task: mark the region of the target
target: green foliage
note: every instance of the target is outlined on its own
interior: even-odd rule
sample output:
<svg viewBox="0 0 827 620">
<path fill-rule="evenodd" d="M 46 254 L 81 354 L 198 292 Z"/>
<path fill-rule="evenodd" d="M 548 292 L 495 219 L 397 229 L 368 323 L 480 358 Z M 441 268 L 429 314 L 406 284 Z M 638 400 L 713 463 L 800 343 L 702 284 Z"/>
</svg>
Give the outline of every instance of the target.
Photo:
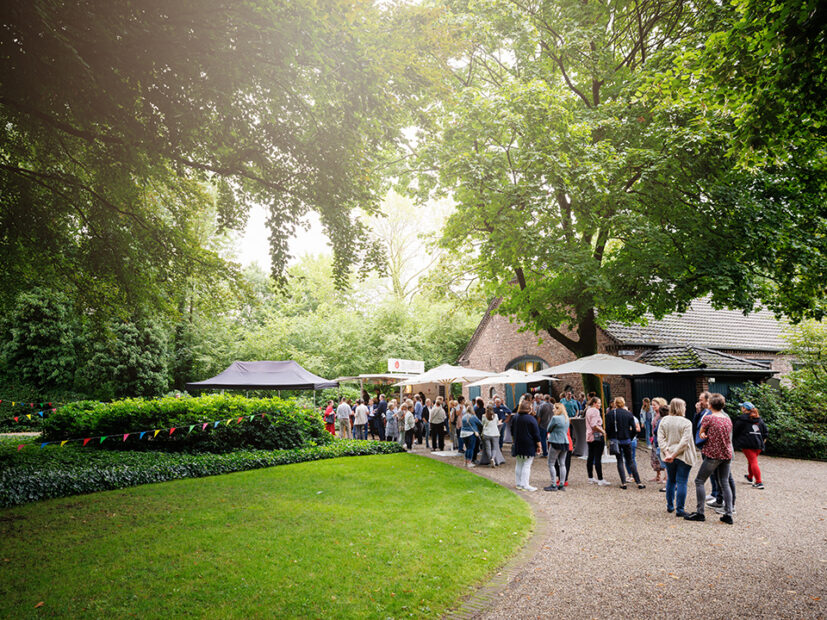
<svg viewBox="0 0 827 620">
<path fill-rule="evenodd" d="M 72 403 L 61 408 L 43 421 L 43 441 L 103 436 L 111 437 L 100 446 L 124 450 L 226 452 L 238 448 L 289 449 L 329 443 L 333 439 L 324 429 L 321 417 L 313 409 L 301 409 L 294 402 L 278 399 L 250 399 L 238 396 L 212 395 L 193 398 L 128 399 L 106 403 L 87 401 Z M 167 431 L 154 436 L 154 429 L 178 429 L 171 436 Z M 134 433 L 125 441 L 121 438 L 125 433 Z M 142 440 L 139 433 L 150 431 Z M 202 430 L 204 422 L 209 425 Z"/>
<path fill-rule="evenodd" d="M 388 454 L 405 451 L 395 442 L 338 441 L 330 445 L 272 451 L 266 450 L 238 450 L 224 454 L 178 454 L 123 451 L 105 451 L 72 447 L 37 450 L 29 449 L 18 452 L 15 445 L 7 441 L 0 444 L 0 508 L 53 498 L 127 487 L 184 478 L 194 478 L 323 459 L 374 454 Z"/>
<path fill-rule="evenodd" d="M 728 413 L 732 416 L 740 415 L 739 402 L 750 401 L 757 407 L 768 428 L 769 436 L 766 446 L 766 454 L 796 458 L 827 460 L 827 399 L 824 394 L 818 395 L 802 388 L 783 386 L 777 390 L 766 384 L 754 384 L 739 388 L 734 388 L 734 397 L 727 406 Z"/>
<path fill-rule="evenodd" d="M 36 289 L 18 295 L 12 311 L 3 318 L 3 331 L 2 358 L 6 376 L 17 384 L 27 385 L 36 393 L 46 394 L 73 386 L 75 370 L 79 362 L 77 352 L 78 321 L 73 315 L 65 297 L 59 293 L 45 289 Z"/>
<path fill-rule="evenodd" d="M 497 311 L 514 317 L 533 331 L 543 330 L 579 356 L 597 352 L 596 324 L 610 320 L 639 321 L 647 311 L 658 317 L 683 308 L 694 298 L 710 294 L 713 304 L 750 311 L 760 302 L 796 317 L 821 314 L 827 268 L 824 208 L 827 192 L 824 181 L 801 162 L 797 168 L 745 171 L 734 163 L 722 128 L 728 121 L 710 114 L 700 123 L 701 103 L 658 98 L 656 77 L 673 70 L 677 57 L 707 31 L 704 9 L 690 10 L 679 0 L 655 4 L 627 1 L 584 5 L 578 0 L 517 4 L 503 0 L 445 2 L 447 19 L 465 29 L 469 42 L 465 56 L 446 59 L 446 85 L 420 143 L 415 164 L 410 168 L 411 189 L 423 197 L 450 193 L 458 205 L 444 232 L 443 243 L 460 253 L 481 276 L 488 295 L 503 298 Z"/>
<path fill-rule="evenodd" d="M 167 390 L 168 382 L 167 361 L 168 363 L 167 335 L 160 325 L 148 322 L 137 324 L 129 322 L 119 322 L 105 332 L 101 338 L 90 344 L 91 354 L 85 366 L 80 370 L 86 393 L 91 394 L 105 400 L 127 396 L 156 396 L 162 394 Z"/>
<path fill-rule="evenodd" d="M 806 321 L 796 325 L 791 326 L 784 335 L 788 347 L 785 353 L 792 356 L 797 369 L 784 378 L 802 391 L 805 391 L 821 401 L 827 406 L 827 322 Z"/>
</svg>

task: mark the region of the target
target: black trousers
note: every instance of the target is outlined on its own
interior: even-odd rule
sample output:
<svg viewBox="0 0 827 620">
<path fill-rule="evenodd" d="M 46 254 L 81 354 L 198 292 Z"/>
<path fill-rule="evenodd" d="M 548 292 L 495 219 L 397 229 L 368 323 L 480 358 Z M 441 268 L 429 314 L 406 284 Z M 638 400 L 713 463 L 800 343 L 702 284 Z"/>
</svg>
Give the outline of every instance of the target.
<svg viewBox="0 0 827 620">
<path fill-rule="evenodd" d="M 445 446 L 445 421 L 437 424 L 431 423 L 430 425 L 431 441 L 432 449 L 436 450 L 443 451 Z"/>
<path fill-rule="evenodd" d="M 596 470 L 598 480 L 603 480 L 602 467 L 602 455 L 605 444 L 605 439 L 601 439 L 586 443 L 588 447 L 587 467 L 587 471 L 589 479 L 593 478 L 593 470 Z"/>
<path fill-rule="evenodd" d="M 640 484 L 641 482 L 636 465 L 635 455 L 633 453 L 631 444 L 619 444 L 620 454 L 616 456 L 618 474 L 620 478 L 620 485 L 626 485 L 626 473 L 624 469 L 624 460 L 628 470 L 632 475 L 636 483 Z"/>
<path fill-rule="evenodd" d="M 408 450 L 412 449 L 414 433 L 414 429 L 410 429 L 410 430 L 405 431 L 405 442 Z"/>
</svg>

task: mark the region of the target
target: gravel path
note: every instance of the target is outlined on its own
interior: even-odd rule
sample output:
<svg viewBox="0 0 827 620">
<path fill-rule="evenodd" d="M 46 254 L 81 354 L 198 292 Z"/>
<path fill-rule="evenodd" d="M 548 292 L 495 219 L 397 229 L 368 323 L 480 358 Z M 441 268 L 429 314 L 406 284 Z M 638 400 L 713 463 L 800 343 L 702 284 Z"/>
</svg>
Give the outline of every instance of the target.
<svg viewBox="0 0 827 620">
<path fill-rule="evenodd" d="M 735 525 L 722 524 L 713 510 L 707 509 L 707 522 L 686 522 L 665 511 L 665 496 L 649 479 L 653 477 L 646 448 L 638 450 L 637 465 L 648 488 L 639 491 L 631 482 L 627 491 L 619 488 L 615 463 L 604 463 L 604 477 L 612 483 L 608 488 L 587 484 L 585 461 L 573 457 L 569 488 L 564 492 L 542 492 L 549 479 L 545 458 L 534 459 L 530 484 L 542 489 L 534 493 L 518 492 L 533 506 L 541 536 L 529 544 L 528 558 L 510 571 L 510 579 L 474 617 L 485 618 L 651 618 L 827 618 L 827 463 L 759 457 L 766 490 L 755 490 L 743 479 L 747 462 L 739 452 L 733 466 L 737 496 Z M 513 459 L 506 455 L 507 463 L 499 468 L 477 467 L 471 471 L 514 489 Z M 462 466 L 461 457 L 434 457 L 420 445 L 413 452 Z M 686 509 L 694 510 L 694 469 L 691 475 Z"/>
</svg>

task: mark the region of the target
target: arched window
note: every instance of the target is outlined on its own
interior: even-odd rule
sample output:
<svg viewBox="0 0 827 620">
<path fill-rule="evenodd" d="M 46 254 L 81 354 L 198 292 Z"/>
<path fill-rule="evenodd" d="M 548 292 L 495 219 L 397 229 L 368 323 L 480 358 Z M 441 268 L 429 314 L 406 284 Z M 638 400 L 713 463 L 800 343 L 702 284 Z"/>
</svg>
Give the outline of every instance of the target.
<svg viewBox="0 0 827 620">
<path fill-rule="evenodd" d="M 522 356 L 517 358 L 516 358 L 507 364 L 506 369 L 515 369 L 530 373 L 538 372 L 550 366 L 541 358 L 534 356 Z"/>
<path fill-rule="evenodd" d="M 489 388 L 489 399 L 493 399 L 496 393 L 495 388 L 493 386 Z"/>
</svg>

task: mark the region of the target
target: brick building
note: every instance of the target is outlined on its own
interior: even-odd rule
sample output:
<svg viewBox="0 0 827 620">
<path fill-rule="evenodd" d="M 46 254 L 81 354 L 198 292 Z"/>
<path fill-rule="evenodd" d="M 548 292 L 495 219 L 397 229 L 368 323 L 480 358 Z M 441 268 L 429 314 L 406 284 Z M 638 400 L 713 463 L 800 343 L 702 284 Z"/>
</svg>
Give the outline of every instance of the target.
<svg viewBox="0 0 827 620">
<path fill-rule="evenodd" d="M 667 367 L 677 372 L 630 378 L 607 376 L 604 388 L 607 397 L 622 396 L 634 407 L 639 408 L 643 397 L 682 397 L 693 404 L 699 392 L 708 389 L 728 395 L 730 388 L 752 381 L 758 382 L 783 375 L 792 369 L 791 360 L 781 354 L 786 345 L 781 336 L 786 324 L 764 310 L 745 316 L 740 311 L 714 310 L 705 298 L 694 301 L 685 313 L 669 315 L 659 320 L 650 317 L 646 326 L 611 323 L 604 329 L 598 328 L 598 352 L 621 356 L 631 360 Z M 493 300 L 458 361 L 462 365 L 495 372 L 515 368 L 532 372 L 574 360 L 575 356 L 546 333 L 523 331 L 506 317 L 494 313 L 500 300 Z M 523 392 L 538 389 L 556 396 L 568 385 L 576 391 L 582 391 L 581 375 L 560 375 L 559 380 L 538 384 L 482 388 L 463 389 L 466 396 L 488 398 L 496 393 L 504 396 L 510 407 Z"/>
</svg>

